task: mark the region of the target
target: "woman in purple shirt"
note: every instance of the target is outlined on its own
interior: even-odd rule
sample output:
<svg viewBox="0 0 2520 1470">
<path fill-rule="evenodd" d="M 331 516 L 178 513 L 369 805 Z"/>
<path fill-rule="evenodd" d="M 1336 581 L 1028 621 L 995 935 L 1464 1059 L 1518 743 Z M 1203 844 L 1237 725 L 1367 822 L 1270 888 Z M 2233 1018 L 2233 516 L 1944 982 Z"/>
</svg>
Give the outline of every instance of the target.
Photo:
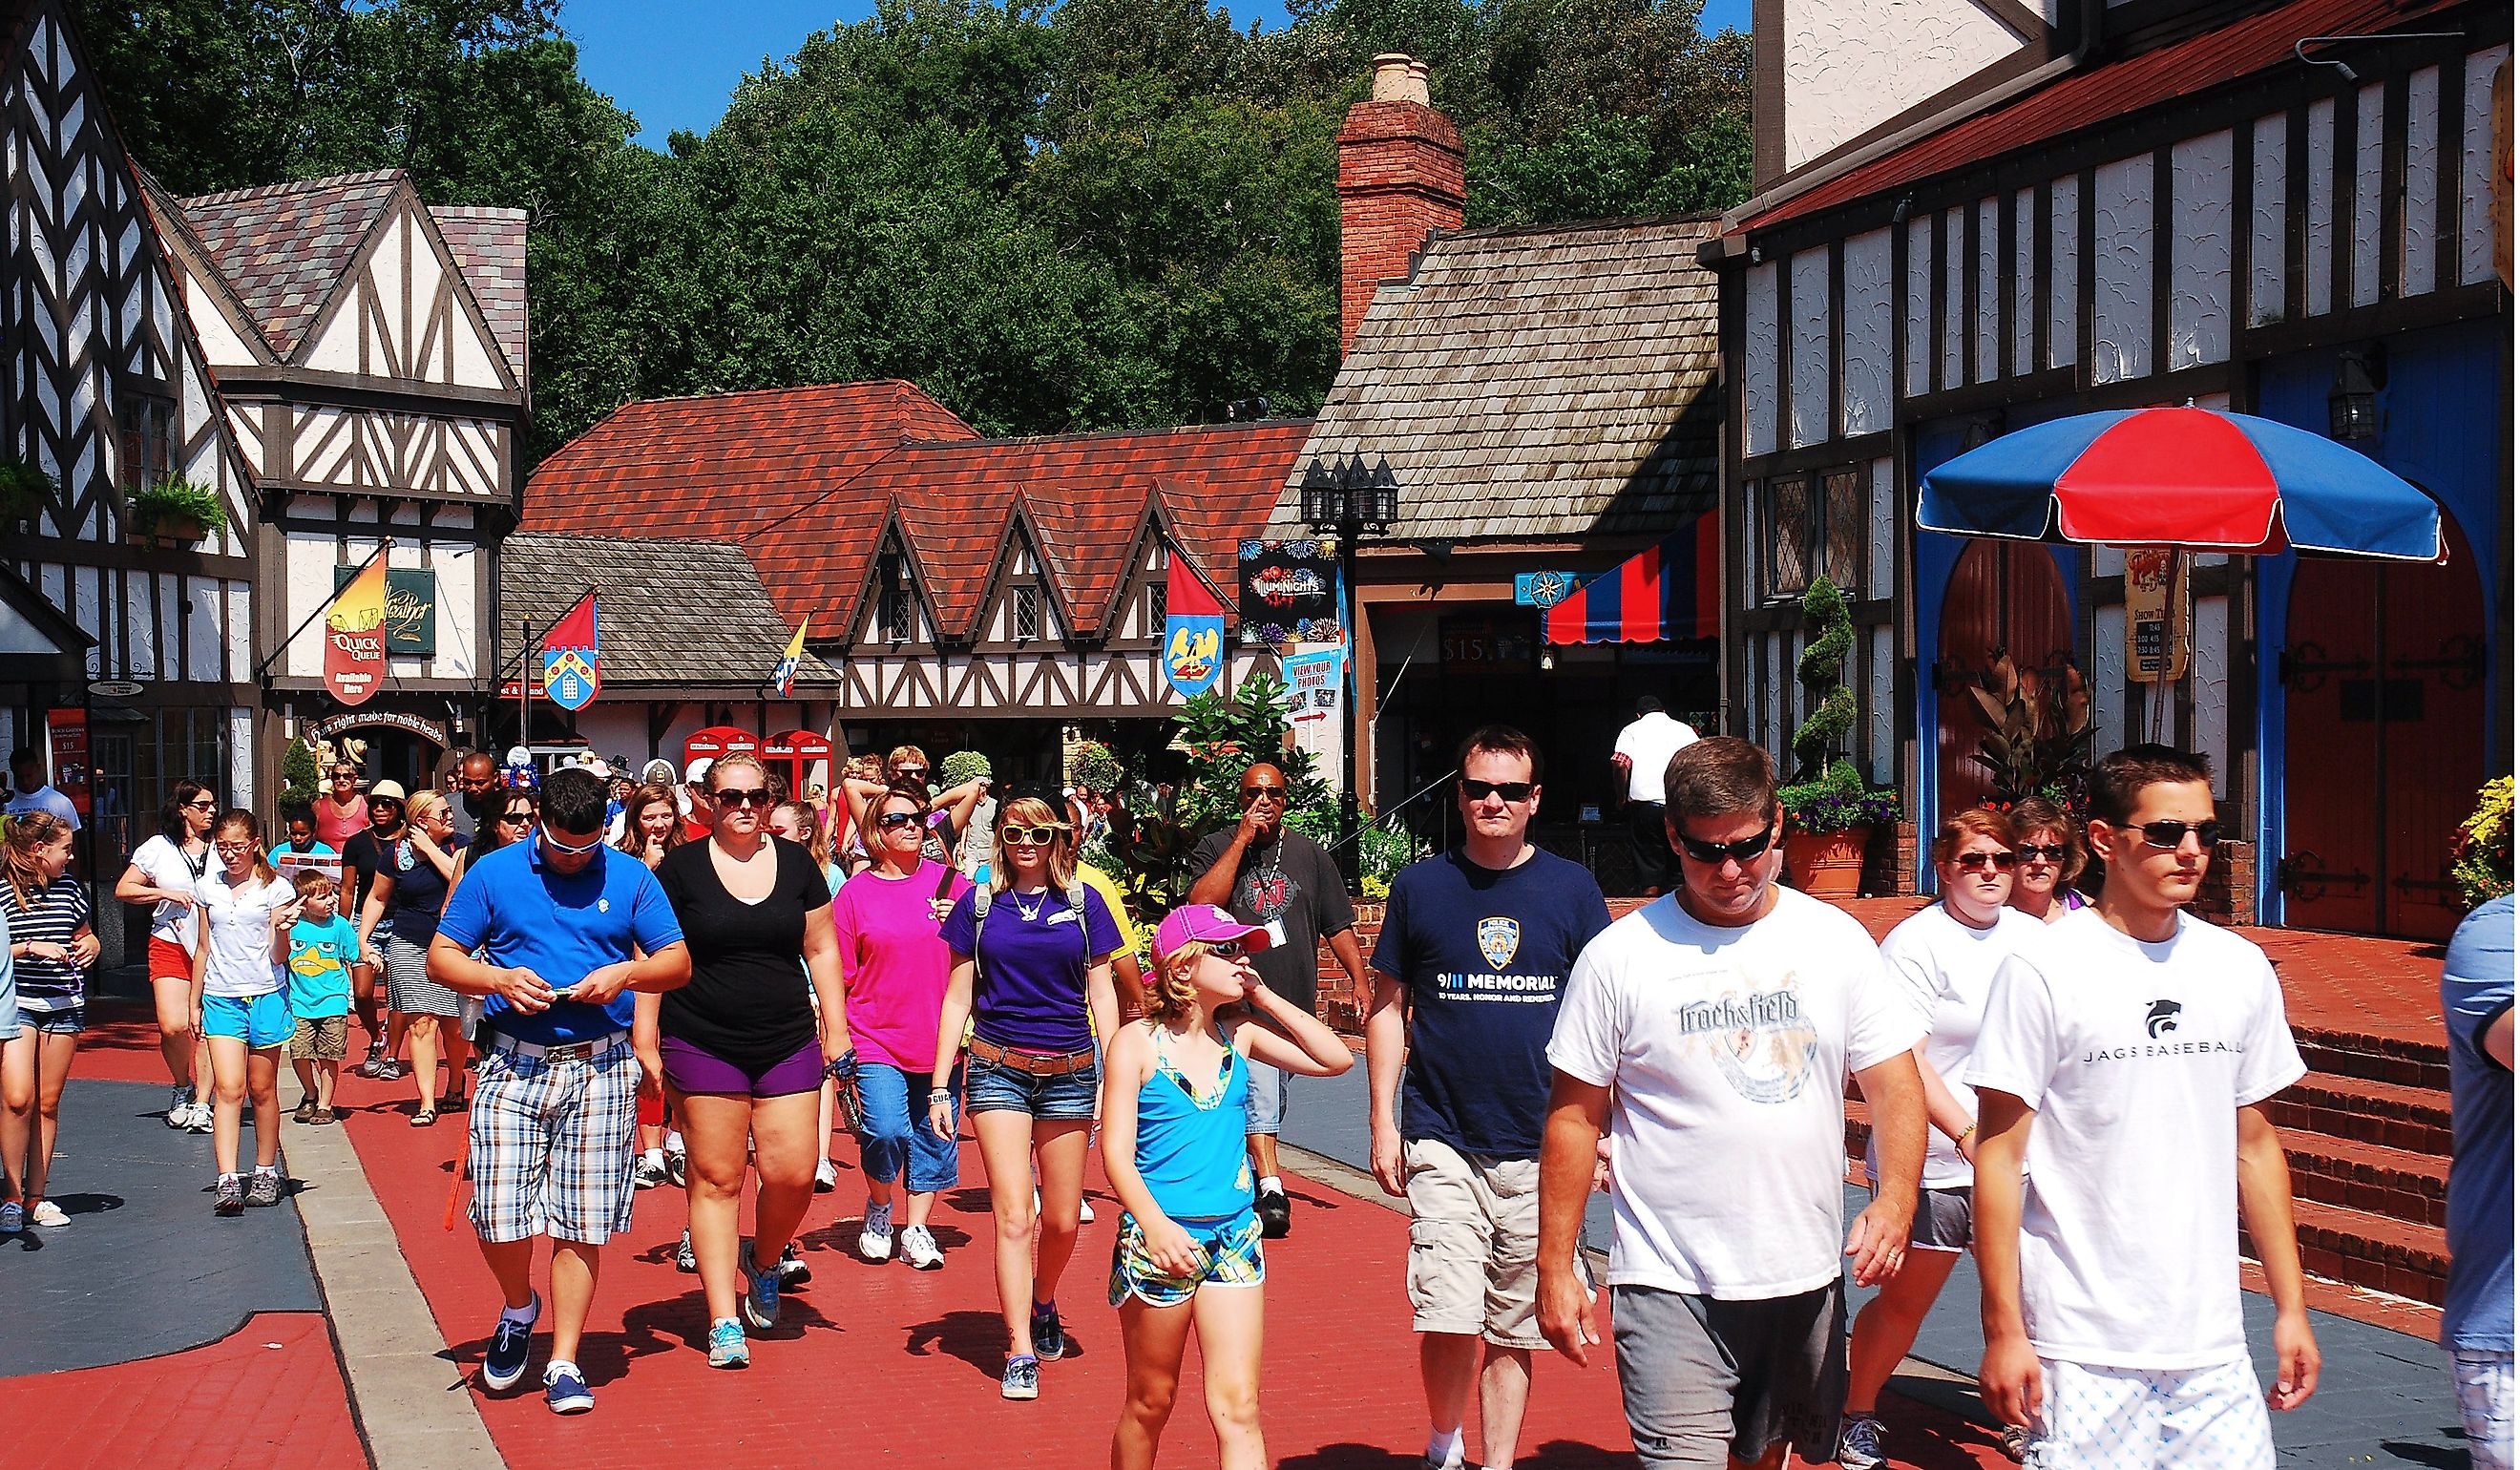
<svg viewBox="0 0 2520 1470">
<path fill-rule="evenodd" d="M 945 1137 L 953 1131 L 948 1088 L 967 1019 L 972 1024 L 964 1100 L 979 1141 L 994 1213 L 998 1292 L 1011 1338 L 1001 1396 L 1024 1401 L 1038 1398 L 1038 1363 L 1063 1356 L 1068 1348 L 1055 1301 L 1056 1286 L 1076 1245 L 1085 1166 L 1100 1081 L 1098 1053 L 1117 1023 L 1109 958 L 1123 944 L 1107 906 L 1076 878 L 1073 830 L 1061 802 L 1028 791 L 1001 803 L 990 885 L 957 900 L 942 928 L 953 961 L 941 1016 L 927 1110 L 929 1128 Z M 1034 1204 L 1033 1164 L 1038 1156 L 1039 1205 Z"/>
</svg>

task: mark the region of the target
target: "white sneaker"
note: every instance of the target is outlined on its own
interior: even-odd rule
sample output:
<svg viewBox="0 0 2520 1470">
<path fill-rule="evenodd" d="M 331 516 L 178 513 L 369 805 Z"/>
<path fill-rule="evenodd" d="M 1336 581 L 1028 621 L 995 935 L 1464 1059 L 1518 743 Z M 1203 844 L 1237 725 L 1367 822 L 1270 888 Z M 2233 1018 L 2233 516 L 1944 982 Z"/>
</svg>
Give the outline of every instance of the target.
<svg viewBox="0 0 2520 1470">
<path fill-rule="evenodd" d="M 1089 1198 L 1080 1196 L 1079 1219 L 1080 1224 L 1093 1224 L 1096 1219 L 1095 1211 Z"/>
<path fill-rule="evenodd" d="M 891 1258 L 894 1247 L 892 1221 L 894 1206 L 888 1204 L 879 1206 L 869 1205 L 858 1242 L 858 1252 L 867 1262 L 879 1263 Z"/>
<path fill-rule="evenodd" d="M 66 1213 L 52 1200 L 46 1199 L 38 1204 L 26 1217 L 29 1223 L 35 1225 L 54 1228 L 66 1226 L 70 1223 Z"/>
<path fill-rule="evenodd" d="M 813 1188 L 816 1193 L 832 1193 L 836 1188 L 838 1178 L 835 1165 L 828 1158 L 819 1162 L 816 1170 Z"/>
<path fill-rule="evenodd" d="M 186 1125 L 187 1132 L 197 1135 L 210 1135 L 214 1129 L 214 1109 L 206 1101 L 197 1101 L 192 1105 L 190 1117 Z"/>
<path fill-rule="evenodd" d="M 173 1085 L 170 1089 L 170 1104 L 163 1116 L 168 1129 L 181 1130 L 186 1127 L 194 1100 L 191 1088 L 181 1085 Z"/>
<path fill-rule="evenodd" d="M 931 1270 L 941 1269 L 944 1263 L 944 1255 L 926 1226 L 907 1225 L 899 1231 L 899 1253 L 902 1260 L 917 1270 Z"/>
</svg>

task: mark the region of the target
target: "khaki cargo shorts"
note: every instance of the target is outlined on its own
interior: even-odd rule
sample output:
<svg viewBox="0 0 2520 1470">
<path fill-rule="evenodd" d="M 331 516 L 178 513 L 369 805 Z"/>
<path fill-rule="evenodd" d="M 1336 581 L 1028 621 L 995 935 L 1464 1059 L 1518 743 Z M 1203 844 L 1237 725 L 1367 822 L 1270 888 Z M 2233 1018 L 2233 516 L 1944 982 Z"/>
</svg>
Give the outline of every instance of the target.
<svg viewBox="0 0 2520 1470">
<path fill-rule="evenodd" d="M 1501 1347 L 1547 1349 L 1537 1325 L 1539 1162 L 1464 1155 L 1442 1141 L 1419 1139 L 1404 1143 L 1406 1193 L 1412 1217 L 1407 1281 L 1415 1332 L 1482 1336 Z M 1575 1269 L 1590 1286 L 1579 1251 Z"/>
</svg>

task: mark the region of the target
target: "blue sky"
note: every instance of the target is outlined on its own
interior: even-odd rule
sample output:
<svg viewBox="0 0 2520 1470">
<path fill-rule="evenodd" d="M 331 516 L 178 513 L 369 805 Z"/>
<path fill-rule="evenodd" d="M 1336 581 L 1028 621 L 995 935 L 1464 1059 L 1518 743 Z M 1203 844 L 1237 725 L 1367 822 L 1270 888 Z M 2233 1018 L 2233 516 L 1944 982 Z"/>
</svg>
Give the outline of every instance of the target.
<svg viewBox="0 0 2520 1470">
<path fill-rule="evenodd" d="M 658 150 L 673 130 L 705 131 L 717 121 L 736 83 L 769 59 L 786 59 L 806 33 L 872 13 L 868 0 L 733 0 L 697 8 L 685 0 L 568 0 L 562 22 L 579 46 L 581 70 L 593 85 L 632 111 L 644 128 L 639 141 Z M 1710 29 L 1749 27 L 1750 0 L 1708 0 L 1704 22 Z M 1229 8 L 1240 22 L 1256 18 L 1272 27 L 1285 23 L 1281 0 L 1229 0 Z"/>
</svg>

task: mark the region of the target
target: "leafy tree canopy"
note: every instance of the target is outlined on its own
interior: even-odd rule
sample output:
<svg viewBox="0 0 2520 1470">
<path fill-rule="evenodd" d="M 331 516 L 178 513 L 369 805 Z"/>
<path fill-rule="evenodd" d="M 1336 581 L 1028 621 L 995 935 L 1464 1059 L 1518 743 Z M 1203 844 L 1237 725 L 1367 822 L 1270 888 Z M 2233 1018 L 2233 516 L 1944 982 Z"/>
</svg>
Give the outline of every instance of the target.
<svg viewBox="0 0 2520 1470">
<path fill-rule="evenodd" d="M 1729 207 L 1747 195 L 1748 42 L 1700 33 L 1700 0 L 1296 0 L 1284 30 L 1239 29 L 1201 0 L 880 1 L 874 17 L 812 34 L 738 85 L 722 119 L 705 134 L 676 133 L 661 155 L 634 145 L 635 119 L 581 79 L 558 0 L 69 0 L 131 152 L 180 195 L 387 166 L 407 168 L 429 200 L 526 208 L 535 404 L 528 455 L 541 456 L 627 398 L 876 377 L 911 379 L 987 432 L 1038 432 L 1211 421 L 1233 400 L 1266 395 L 1282 414 L 1317 411 L 1335 366 L 1338 286 L 1334 135 L 1378 52 L 1402 50 L 1429 63 L 1434 99 L 1464 131 L 1473 227 Z"/>
</svg>

